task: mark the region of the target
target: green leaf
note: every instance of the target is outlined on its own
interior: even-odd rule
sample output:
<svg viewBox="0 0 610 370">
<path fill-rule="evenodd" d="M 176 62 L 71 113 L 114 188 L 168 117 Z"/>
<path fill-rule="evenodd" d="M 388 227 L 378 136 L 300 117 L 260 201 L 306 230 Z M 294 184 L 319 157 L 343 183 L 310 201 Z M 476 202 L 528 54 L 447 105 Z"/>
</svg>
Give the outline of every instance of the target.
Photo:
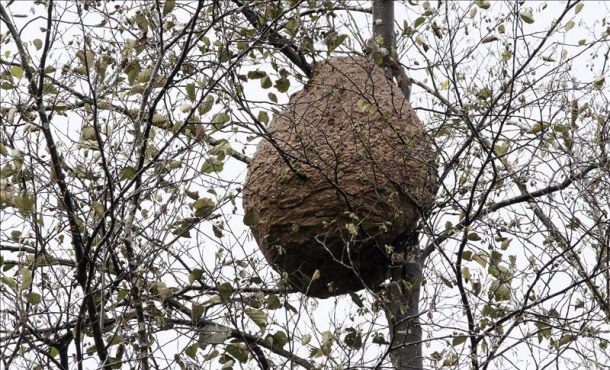
<svg viewBox="0 0 610 370">
<path fill-rule="evenodd" d="M 249 71 L 246 76 L 250 79 L 259 79 L 263 78 L 267 76 L 267 73 L 264 71 L 257 70 L 253 71 Z"/>
<path fill-rule="evenodd" d="M 11 288 L 11 289 L 15 291 L 17 288 L 17 284 L 15 280 L 13 278 L 5 276 L 1 276 L 3 277 L 0 277 L 0 281 Z"/>
<path fill-rule="evenodd" d="M 24 71 L 23 70 L 20 66 L 15 66 L 11 67 L 11 74 L 15 77 L 19 79 L 21 79 L 23 76 Z"/>
<path fill-rule="evenodd" d="M 218 286 L 218 291 L 221 298 L 225 302 L 229 300 L 234 291 L 234 290 L 231 284 L 227 282 L 223 283 Z"/>
<path fill-rule="evenodd" d="M 260 84 L 263 89 L 267 89 L 271 87 L 272 86 L 272 82 L 270 78 L 267 76 L 266 76 L 262 78 Z"/>
<path fill-rule="evenodd" d="M 568 344 L 574 340 L 574 336 L 570 334 L 565 334 L 560 337 L 558 344 L 559 347 L 564 345 Z"/>
<path fill-rule="evenodd" d="M 260 111 L 258 114 L 258 120 L 262 122 L 262 123 L 266 125 L 269 121 L 269 117 L 266 111 Z"/>
<path fill-rule="evenodd" d="M 39 39 L 35 39 L 34 38 L 33 43 L 37 50 L 40 50 L 41 49 L 43 45 L 41 40 Z"/>
<path fill-rule="evenodd" d="M 575 26 L 575 22 L 570 20 L 564 27 L 564 29 L 567 33 L 569 31 Z"/>
<path fill-rule="evenodd" d="M 467 239 L 471 241 L 477 241 L 481 240 L 481 238 L 476 232 L 472 232 L 468 234 Z"/>
<path fill-rule="evenodd" d="M 216 158 L 211 158 L 206 160 L 205 160 L 201 168 L 201 172 L 208 174 L 211 173 L 216 173 L 220 172 L 224 169 L 224 165 L 223 161 L 219 160 Z"/>
<path fill-rule="evenodd" d="M 121 179 L 124 180 L 132 179 L 136 174 L 138 172 L 132 167 L 128 166 L 123 169 L 121 173 Z"/>
<path fill-rule="evenodd" d="M 96 140 L 96 136 L 95 129 L 93 126 L 86 126 L 82 128 L 81 135 L 81 139 L 86 140 Z"/>
<path fill-rule="evenodd" d="M 59 349 L 53 346 L 52 346 L 49 351 L 49 354 L 53 357 L 57 357 L 60 353 Z"/>
<path fill-rule="evenodd" d="M 596 89 L 601 90 L 604 85 L 605 81 L 605 77 L 604 75 L 600 75 L 596 77 L 593 82 L 593 85 Z"/>
<path fill-rule="evenodd" d="M 523 21 L 529 24 L 531 24 L 535 22 L 531 10 L 523 10 L 522 12 L 521 10 L 520 16 Z"/>
<path fill-rule="evenodd" d="M 350 327 L 346 329 L 347 333 L 344 337 L 343 342 L 349 347 L 355 349 L 360 349 L 362 346 L 362 336 L 360 332 L 355 329 Z"/>
<path fill-rule="evenodd" d="M 248 226 L 252 226 L 258 223 L 260 219 L 260 215 L 261 216 L 259 211 L 255 209 L 250 209 L 245 215 L 243 219 L 244 224 Z"/>
<path fill-rule="evenodd" d="M 418 17 L 415 21 L 414 24 L 414 28 L 416 28 L 423 24 L 425 21 L 425 17 L 421 16 L 422 17 Z"/>
<path fill-rule="evenodd" d="M 195 87 L 194 83 L 189 83 L 186 85 L 186 89 L 187 97 L 190 99 L 188 100 L 194 101 L 196 100 L 196 96 Z"/>
<path fill-rule="evenodd" d="M 22 279 L 20 288 L 21 290 L 25 290 L 30 288 L 32 284 L 32 271 L 25 267 L 20 268 L 20 272 Z"/>
<path fill-rule="evenodd" d="M 205 309 L 203 305 L 198 303 L 193 302 L 191 305 L 191 319 L 195 321 L 199 320 L 202 316 L 205 311 Z"/>
<path fill-rule="evenodd" d="M 278 309 L 282 307 L 281 303 L 277 295 L 273 294 L 272 294 L 267 297 L 267 309 L 272 310 Z"/>
<path fill-rule="evenodd" d="M 575 14 L 579 14 L 582 9 L 583 9 L 584 5 L 584 3 L 580 2 L 582 3 L 578 3 L 575 7 Z"/>
<path fill-rule="evenodd" d="M 311 341 L 312 337 L 310 334 L 306 334 L 301 337 L 300 341 L 302 345 L 306 345 Z"/>
<path fill-rule="evenodd" d="M 190 345 L 185 348 L 184 351 L 187 355 L 188 356 L 193 359 L 196 359 L 196 356 L 199 346 L 196 342 L 195 344 Z"/>
<path fill-rule="evenodd" d="M 33 292 L 31 292 L 26 295 L 26 297 L 28 302 L 34 305 L 36 305 L 40 303 L 41 302 L 41 298 L 40 294 Z"/>
<path fill-rule="evenodd" d="M 267 316 L 265 312 L 261 310 L 249 307 L 246 307 L 244 310 L 245 314 L 257 325 L 261 328 L 262 328 L 266 327 L 267 323 Z"/>
<path fill-rule="evenodd" d="M 201 279 L 203 272 L 201 269 L 193 269 L 189 274 L 188 279 L 190 284 L 192 284 L 197 280 Z"/>
<path fill-rule="evenodd" d="M 192 206 L 195 210 L 196 217 L 200 217 L 204 218 L 210 216 L 211 214 L 214 210 L 216 205 L 214 201 L 212 199 L 204 197 L 199 199 L 192 204 Z"/>
<path fill-rule="evenodd" d="M 175 7 L 175 0 L 166 0 L 164 4 L 163 10 L 163 14 L 164 16 L 172 12 Z"/>
<path fill-rule="evenodd" d="M 214 99 L 212 96 L 208 95 L 205 99 L 198 107 L 198 113 L 202 115 L 205 114 L 211 110 L 214 104 Z"/>
<path fill-rule="evenodd" d="M 507 61 L 511 59 L 512 57 L 512 52 L 509 50 L 504 50 L 501 55 L 501 57 L 503 61 Z"/>
<path fill-rule="evenodd" d="M 290 86 L 290 82 L 288 78 L 283 78 L 276 80 L 275 85 L 276 89 L 280 92 L 283 93 L 287 92 Z"/>
<path fill-rule="evenodd" d="M 482 9 L 486 10 L 490 8 L 490 2 L 487 0 L 475 0 L 475 4 Z"/>
<path fill-rule="evenodd" d="M 459 335 L 457 336 L 455 336 L 452 340 L 452 345 L 455 346 L 462 344 L 467 341 L 467 336 Z"/>
<path fill-rule="evenodd" d="M 228 114 L 224 112 L 220 112 L 220 113 L 215 114 L 212 119 L 212 124 L 217 125 L 223 125 L 228 122 L 229 122 L 230 118 L 229 114 Z"/>
<path fill-rule="evenodd" d="M 247 348 L 244 343 L 231 343 L 226 346 L 226 352 L 239 361 L 239 362 L 244 363 L 248 361 L 248 357 L 249 352 Z"/>
<path fill-rule="evenodd" d="M 141 32 L 146 32 L 148 29 L 149 24 L 148 21 L 143 13 L 139 12 L 140 13 L 137 13 L 135 17 L 135 21 L 138 27 Z"/>
</svg>

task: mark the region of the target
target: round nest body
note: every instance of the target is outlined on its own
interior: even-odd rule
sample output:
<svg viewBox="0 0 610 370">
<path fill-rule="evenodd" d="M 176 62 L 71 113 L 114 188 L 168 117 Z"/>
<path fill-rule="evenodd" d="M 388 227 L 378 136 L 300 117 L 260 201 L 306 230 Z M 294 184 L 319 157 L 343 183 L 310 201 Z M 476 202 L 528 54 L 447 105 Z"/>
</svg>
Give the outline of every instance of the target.
<svg viewBox="0 0 610 370">
<path fill-rule="evenodd" d="M 285 109 L 275 115 L 268 127 L 268 135 L 260 142 L 249 166 L 243 197 L 244 211 L 256 215 L 256 222 L 250 226 L 254 236 L 265 257 L 275 269 L 287 277 L 289 284 L 309 296 L 323 298 L 356 291 L 365 287 L 376 288 L 388 275 L 390 246 L 413 231 L 419 218 L 433 203 L 438 186 L 432 141 L 398 87 L 386 78 L 384 70 L 365 58 L 343 57 L 330 59 L 315 66 L 312 77 L 302 90 L 293 95 Z"/>
</svg>

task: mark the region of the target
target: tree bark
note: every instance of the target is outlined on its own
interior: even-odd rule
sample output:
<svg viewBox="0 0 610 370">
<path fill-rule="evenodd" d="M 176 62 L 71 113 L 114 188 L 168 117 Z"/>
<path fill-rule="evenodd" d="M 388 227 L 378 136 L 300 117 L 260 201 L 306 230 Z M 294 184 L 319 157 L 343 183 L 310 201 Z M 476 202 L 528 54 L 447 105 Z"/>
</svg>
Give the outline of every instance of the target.
<svg viewBox="0 0 610 370">
<path fill-rule="evenodd" d="M 398 261 L 391 268 L 391 282 L 385 290 L 385 312 L 390 330 L 390 346 L 389 350 L 390 358 L 395 368 L 401 370 L 423 370 L 422 344 L 422 332 L 419 320 L 419 301 L 422 278 L 423 257 L 417 244 L 417 235 L 406 243 L 411 245 L 395 245 L 395 256 Z M 373 0 L 373 37 L 371 50 L 373 57 L 377 53 L 382 53 L 383 65 L 389 76 L 394 78 L 406 97 L 409 101 L 411 84 L 402 67 L 397 60 L 394 32 L 394 5 L 392 0 Z"/>
</svg>

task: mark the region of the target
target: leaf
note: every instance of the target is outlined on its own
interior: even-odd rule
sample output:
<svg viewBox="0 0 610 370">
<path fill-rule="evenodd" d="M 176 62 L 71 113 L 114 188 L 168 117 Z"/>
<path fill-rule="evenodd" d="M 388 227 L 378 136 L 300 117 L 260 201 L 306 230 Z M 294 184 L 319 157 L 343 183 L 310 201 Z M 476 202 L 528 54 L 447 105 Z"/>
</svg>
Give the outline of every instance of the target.
<svg viewBox="0 0 610 370">
<path fill-rule="evenodd" d="M 512 52 L 509 50 L 504 50 L 501 55 L 501 57 L 503 61 L 507 61 L 511 59 L 512 57 Z"/>
<path fill-rule="evenodd" d="M 254 225 L 259 222 L 261 216 L 259 211 L 256 209 L 250 209 L 245 215 L 243 219 L 244 224 L 248 226 L 250 226 Z"/>
<path fill-rule="evenodd" d="M 1 276 L 3 277 L 0 277 L 0 281 L 11 288 L 11 289 L 15 291 L 17 288 L 17 284 L 15 280 L 13 278 L 5 276 Z"/>
<path fill-rule="evenodd" d="M 198 111 L 201 115 L 205 114 L 211 110 L 214 104 L 214 99 L 212 96 L 208 95 L 205 99 L 198 107 Z"/>
<path fill-rule="evenodd" d="M 210 216 L 214 210 L 216 206 L 216 204 L 213 200 L 209 198 L 203 197 L 194 202 L 192 206 L 195 210 L 196 217 L 204 218 Z"/>
<path fill-rule="evenodd" d="M 505 26 L 504 24 L 500 24 L 498 27 L 498 32 L 502 34 L 506 33 L 505 32 Z"/>
<path fill-rule="evenodd" d="M 300 341 L 302 345 L 306 345 L 311 341 L 312 337 L 310 334 L 306 334 L 301 337 Z"/>
<path fill-rule="evenodd" d="M 33 40 L 33 43 L 37 50 L 40 50 L 41 49 L 43 45 L 41 40 L 37 38 Z"/>
<path fill-rule="evenodd" d="M 529 24 L 531 24 L 535 22 L 531 10 L 523 10 L 522 12 L 521 10 L 520 16 L 523 21 Z"/>
<path fill-rule="evenodd" d="M 175 7 L 175 0 L 166 0 L 164 4 L 163 10 L 163 14 L 164 16 L 172 12 Z"/>
<path fill-rule="evenodd" d="M 569 31 L 575 26 L 575 22 L 570 20 L 564 27 L 564 29 L 567 33 Z"/>
<path fill-rule="evenodd" d="M 596 77 L 593 82 L 593 85 L 596 89 L 601 90 L 605 82 L 605 77 L 604 75 L 600 75 Z"/>
<path fill-rule="evenodd" d="M 580 2 L 582 3 L 578 3 L 575 7 L 575 14 L 579 14 L 582 9 L 583 9 L 584 5 L 584 3 Z"/>
<path fill-rule="evenodd" d="M 218 291 L 221 298 L 225 302 L 229 300 L 234 291 L 234 290 L 231 284 L 227 282 L 223 283 L 218 286 Z"/>
<path fill-rule="evenodd" d="M 287 78 L 282 78 L 275 81 L 275 87 L 279 92 L 283 93 L 287 92 L 290 86 L 290 80 Z"/>
<path fill-rule="evenodd" d="M 183 113 L 187 113 L 192 109 L 192 105 L 187 103 L 180 105 L 179 110 Z"/>
<path fill-rule="evenodd" d="M 121 179 L 124 180 L 132 179 L 136 174 L 138 172 L 132 167 L 128 166 L 123 169 L 121 173 Z"/>
<path fill-rule="evenodd" d="M 574 340 L 574 336 L 570 334 L 565 334 L 561 336 L 558 342 L 558 347 L 568 344 Z"/>
<path fill-rule="evenodd" d="M 422 17 L 418 17 L 415 21 L 414 24 L 414 28 L 416 28 L 423 24 L 425 21 L 425 17 L 421 16 Z"/>
<path fill-rule="evenodd" d="M 467 239 L 471 241 L 477 241 L 481 240 L 481 238 L 476 232 L 472 232 L 467 235 Z"/>
<path fill-rule="evenodd" d="M 96 138 L 95 128 L 92 126 L 86 126 L 82 128 L 81 134 L 81 138 L 84 140 L 95 140 Z"/>
<path fill-rule="evenodd" d="M 536 134 L 542 131 L 544 127 L 544 124 L 541 122 L 537 122 L 531 126 L 528 130 L 527 133 L 530 134 Z"/>
<path fill-rule="evenodd" d="M 457 335 L 459 336 L 454 336 L 454 338 L 452 340 L 452 345 L 455 346 L 462 344 L 467 341 L 467 336 L 461 335 Z"/>
<path fill-rule="evenodd" d="M 29 303 L 36 305 L 40 303 L 41 302 L 41 298 L 40 294 L 33 292 L 31 292 L 27 294 L 26 297 Z"/>
<path fill-rule="evenodd" d="M 191 319 L 195 321 L 198 321 L 202 316 L 205 311 L 205 309 L 203 305 L 198 303 L 193 302 L 191 306 Z"/>
<path fill-rule="evenodd" d="M 316 269 L 312 275 L 311 281 L 314 281 L 319 279 L 321 275 L 321 273 L 319 269 Z"/>
<path fill-rule="evenodd" d="M 478 8 L 474 7 L 473 6 L 469 12 L 469 16 L 470 18 L 474 18 L 476 15 L 478 11 Z"/>
<path fill-rule="evenodd" d="M 206 344 L 222 344 L 230 337 L 231 333 L 231 329 L 220 325 L 213 324 L 209 324 L 200 329 L 200 335 L 199 342 Z"/>
<path fill-rule="evenodd" d="M 152 117 L 151 123 L 155 126 L 160 127 L 164 127 L 167 123 L 168 125 L 169 121 L 166 117 L 161 114 L 157 113 L 154 113 Z"/>
<path fill-rule="evenodd" d="M 224 112 L 220 112 L 220 113 L 215 114 L 212 119 L 212 124 L 217 125 L 223 125 L 228 122 L 229 122 L 230 118 L 229 114 L 228 114 Z"/>
<path fill-rule="evenodd" d="M 201 279 L 203 272 L 201 269 L 194 269 L 189 273 L 188 278 L 188 280 L 190 284 L 192 284 L 197 280 Z"/>
<path fill-rule="evenodd" d="M 224 165 L 223 161 L 219 160 L 216 158 L 212 158 L 205 160 L 201 168 L 201 172 L 208 174 L 211 173 L 217 173 L 222 172 L 223 168 L 224 170 Z"/>
<path fill-rule="evenodd" d="M 213 235 L 214 233 L 215 237 L 219 238 L 219 239 L 223 237 L 222 229 L 218 226 L 215 224 L 213 224 L 212 227 Z"/>
<path fill-rule="evenodd" d="M 360 349 L 362 346 L 362 336 L 360 332 L 353 328 L 347 328 L 346 330 L 348 334 L 346 335 L 345 336 L 343 340 L 346 345 L 351 348 L 356 349 Z"/>
<path fill-rule="evenodd" d="M 489 1 L 487 0 L 475 0 L 475 4 L 482 9 L 486 10 L 490 8 L 491 5 Z"/>
<path fill-rule="evenodd" d="M 29 268 L 24 267 L 20 269 L 20 273 L 22 278 L 20 289 L 21 290 L 25 290 L 30 288 L 32 284 L 32 272 Z"/>
<path fill-rule="evenodd" d="M 187 96 L 191 101 L 195 101 L 196 99 L 195 85 L 192 83 L 188 83 L 186 86 L 186 90 Z"/>
<path fill-rule="evenodd" d="M 489 35 L 481 40 L 482 45 L 483 44 L 493 42 L 498 40 L 498 37 L 494 35 Z"/>
<path fill-rule="evenodd" d="M 239 361 L 239 362 L 244 363 L 248 361 L 248 356 L 249 352 L 247 348 L 244 343 L 231 343 L 226 346 L 226 352 Z"/>
<path fill-rule="evenodd" d="M 141 32 L 146 32 L 148 29 L 149 24 L 148 21 L 143 13 L 139 12 L 140 13 L 137 13 L 135 17 L 135 21 L 138 27 Z"/>
<path fill-rule="evenodd" d="M 250 71 L 247 73 L 247 77 L 250 79 L 259 79 L 263 78 L 267 76 L 267 74 L 265 71 L 255 70 L 254 71 Z"/>
<path fill-rule="evenodd" d="M 246 307 L 244 310 L 245 314 L 257 325 L 261 328 L 264 328 L 267 324 L 267 316 L 264 311 L 249 307 Z"/>
<path fill-rule="evenodd" d="M 266 301 L 267 307 L 267 309 L 272 310 L 278 309 L 282 307 L 281 303 L 277 295 L 273 294 L 272 294 L 267 297 L 267 303 Z"/>
<path fill-rule="evenodd" d="M 260 111 L 258 114 L 258 120 L 262 122 L 262 123 L 266 125 L 269 121 L 269 117 L 266 111 Z"/>
<path fill-rule="evenodd" d="M 23 76 L 24 71 L 23 70 L 20 66 L 12 66 L 11 69 L 11 74 L 15 77 L 19 79 L 21 79 Z"/>
<path fill-rule="evenodd" d="M 271 87 L 272 86 L 272 82 L 270 78 L 267 76 L 266 76 L 262 78 L 260 84 L 263 89 L 267 89 Z"/>
<path fill-rule="evenodd" d="M 199 348 L 199 346 L 196 342 L 195 344 L 190 345 L 185 348 L 184 351 L 187 355 L 188 356 L 193 359 L 196 359 L 196 355 Z"/>
</svg>

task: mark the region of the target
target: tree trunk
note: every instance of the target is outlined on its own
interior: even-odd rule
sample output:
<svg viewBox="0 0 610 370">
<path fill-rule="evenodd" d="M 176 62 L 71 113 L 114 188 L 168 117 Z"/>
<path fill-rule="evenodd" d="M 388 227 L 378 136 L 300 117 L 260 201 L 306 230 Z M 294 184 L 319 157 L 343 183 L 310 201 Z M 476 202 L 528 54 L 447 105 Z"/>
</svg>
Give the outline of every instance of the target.
<svg viewBox="0 0 610 370">
<path fill-rule="evenodd" d="M 416 236 L 413 245 L 394 245 L 395 249 L 398 253 L 398 263 L 391 268 L 391 281 L 385 292 L 385 311 L 390 330 L 390 358 L 395 368 L 401 370 L 423 370 L 422 345 L 421 347 L 422 331 L 419 322 L 419 301 L 423 263 L 417 243 Z M 394 77 L 408 101 L 410 96 L 410 84 L 404 71 L 396 60 L 394 29 L 394 5 L 392 0 L 373 0 L 373 37 L 371 50 L 373 54 L 381 52 L 383 56 L 383 62 L 389 77 Z"/>
<path fill-rule="evenodd" d="M 418 256 L 418 246 L 414 246 L 403 254 L 410 260 L 392 268 L 392 280 L 385 291 L 386 299 L 385 311 L 390 330 L 390 358 L 395 368 L 402 370 L 423 370 L 423 364 L 421 340 L 422 340 L 422 332 L 419 320 L 419 299 L 422 280 L 422 263 Z"/>
</svg>

